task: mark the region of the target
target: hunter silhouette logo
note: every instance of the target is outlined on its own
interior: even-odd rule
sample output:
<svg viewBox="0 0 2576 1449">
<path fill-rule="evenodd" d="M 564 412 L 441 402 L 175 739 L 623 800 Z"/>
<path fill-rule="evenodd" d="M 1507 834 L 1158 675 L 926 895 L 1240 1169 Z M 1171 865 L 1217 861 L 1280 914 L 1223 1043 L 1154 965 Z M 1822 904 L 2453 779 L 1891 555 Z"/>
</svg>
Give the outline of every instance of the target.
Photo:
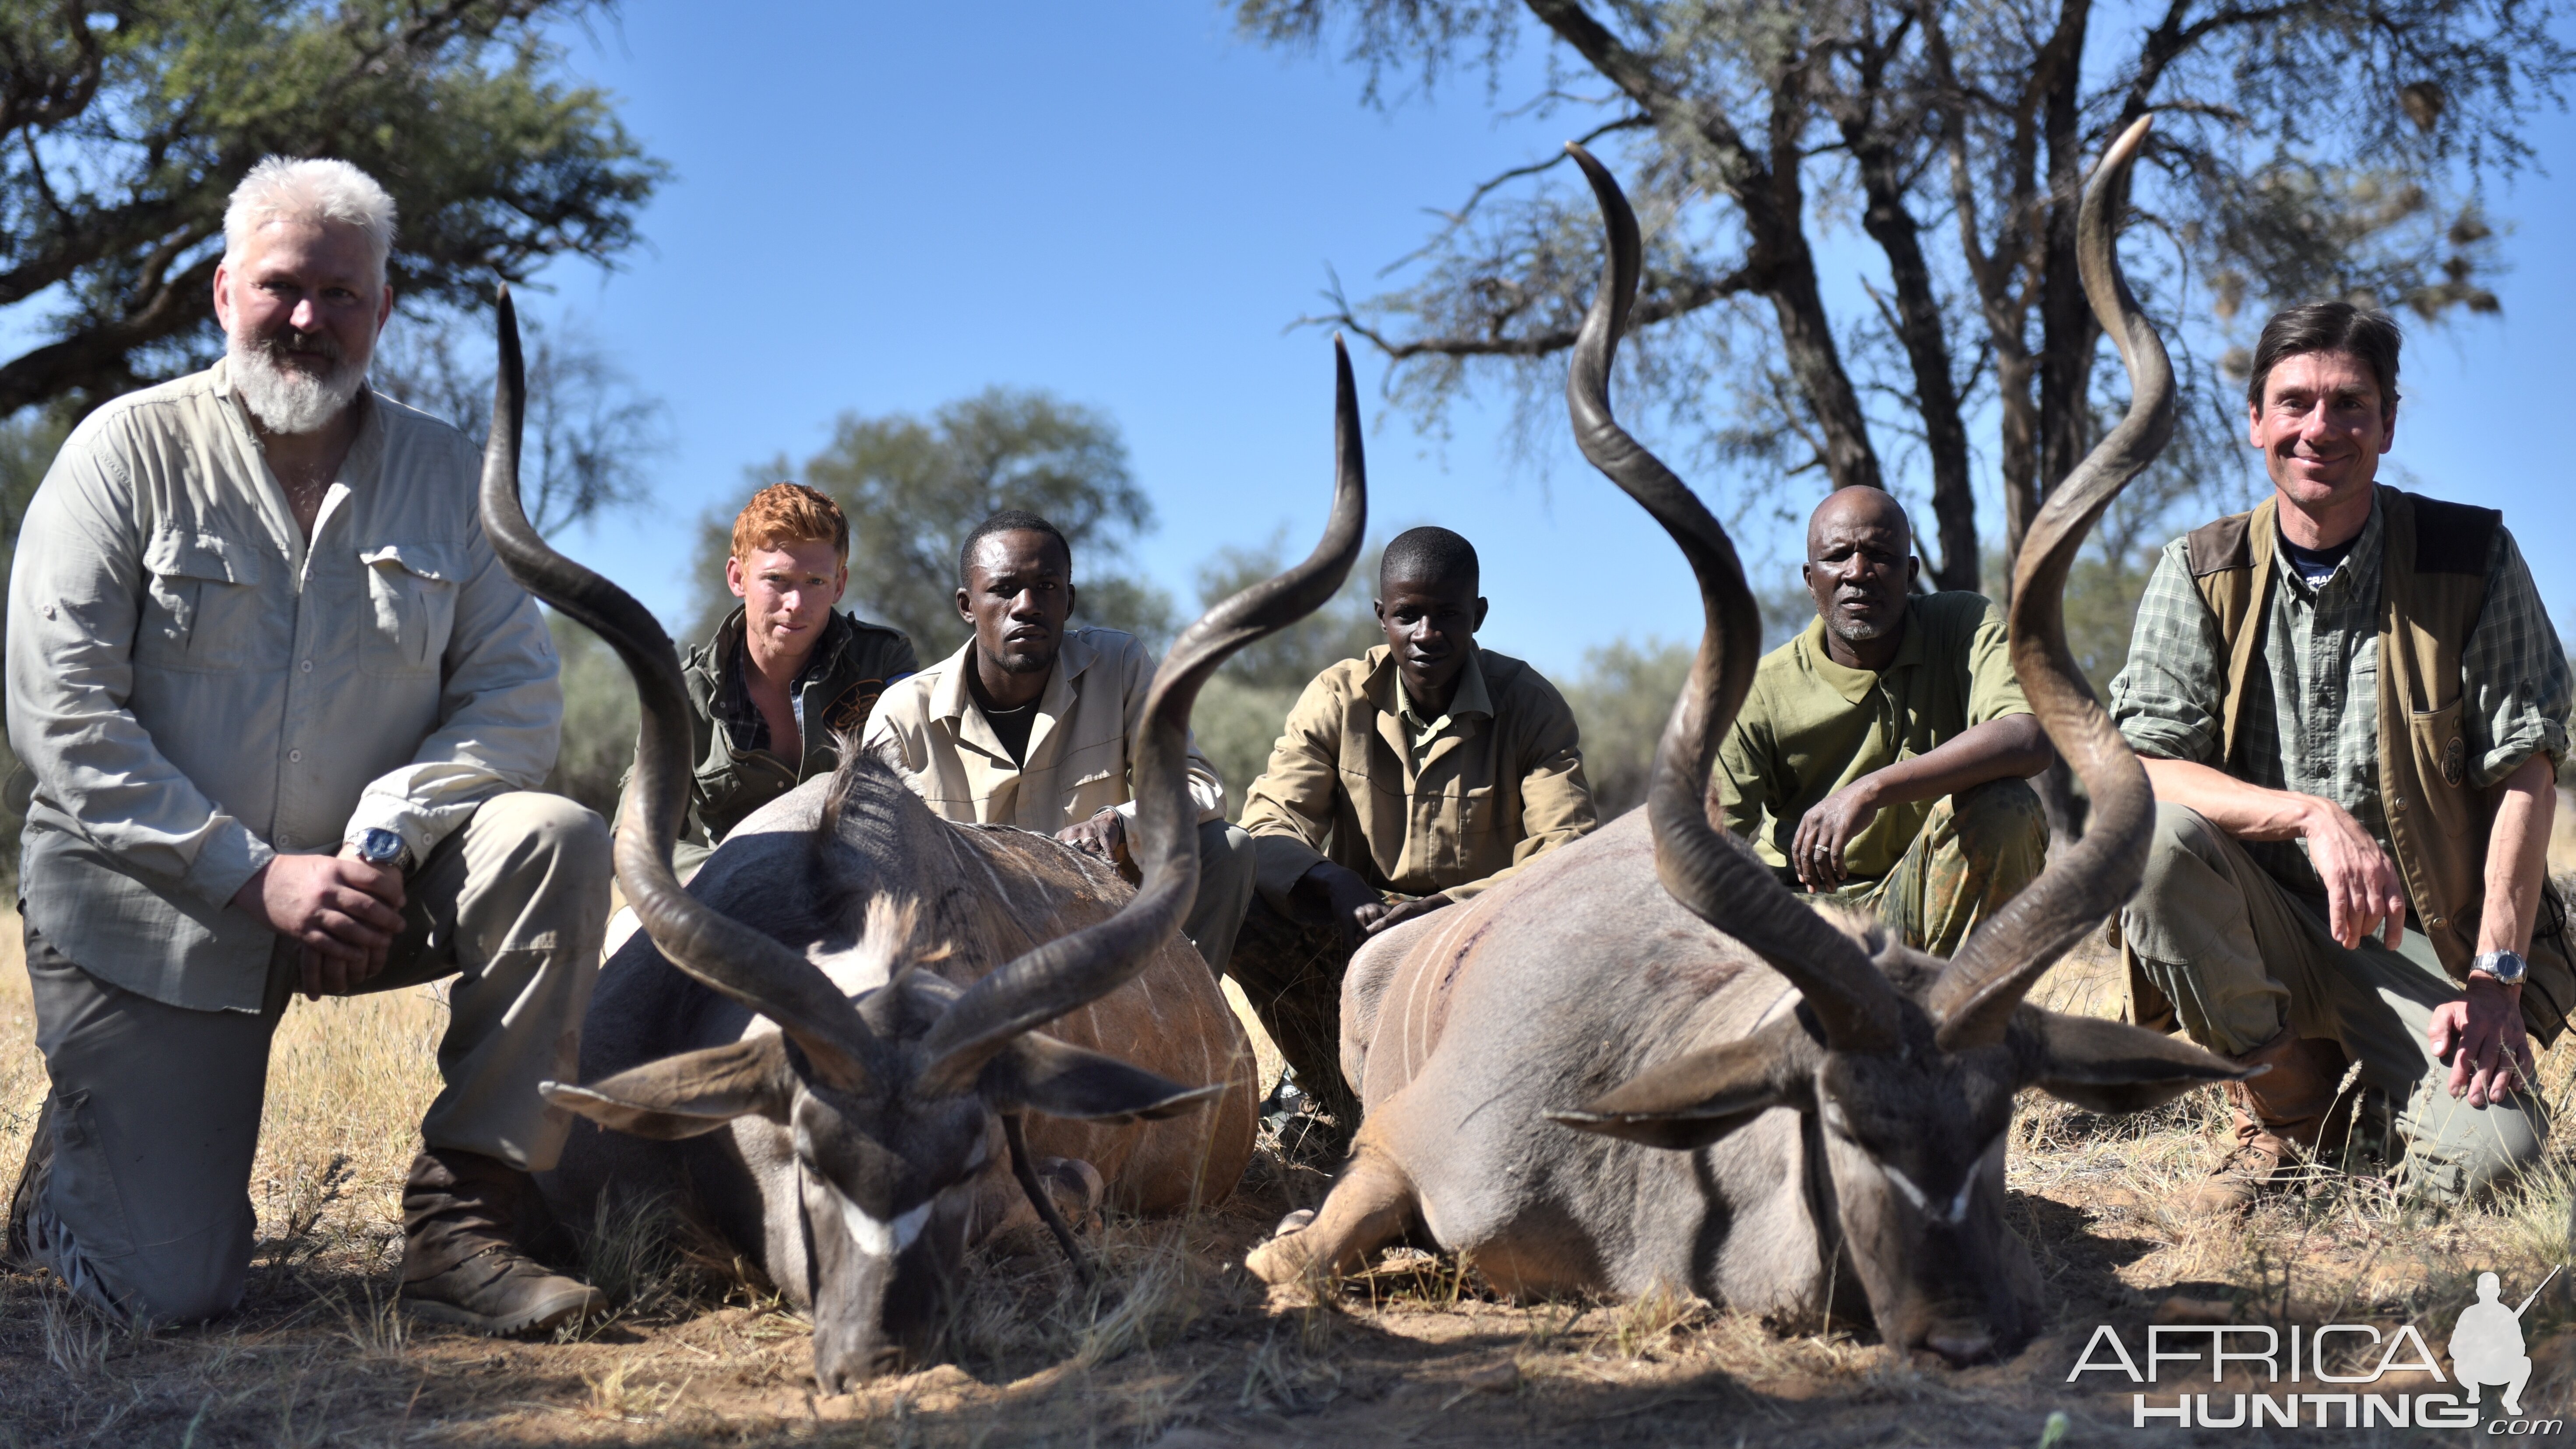
<svg viewBox="0 0 2576 1449">
<path fill-rule="evenodd" d="M 2520 1319 L 2559 1270 L 2555 1268 L 2518 1306 L 2509 1310 L 2499 1301 L 2500 1279 L 2494 1272 L 2482 1272 L 2478 1278 L 2478 1301 L 2463 1309 L 2447 1345 L 2456 1374 L 2469 1404 L 2478 1404 L 2481 1385 L 2504 1385 L 2501 1404 L 2507 1415 L 2517 1417 L 2522 1413 L 2519 1397 L 2532 1372 L 2532 1362 L 2526 1354 Z"/>
<path fill-rule="evenodd" d="M 2477 1299 L 2459 1312 L 2446 1345 L 2451 1371 L 2446 1377 L 2424 1332 L 2406 1323 L 2389 1332 L 2370 1324 L 2158 1324 L 2147 1328 L 2143 1353 L 2133 1353 L 2113 1325 L 2098 1325 L 2067 1378 L 2073 1384 L 2089 1373 L 2112 1372 L 2140 1386 L 2171 1385 L 2132 1394 L 2133 1425 L 2142 1428 L 2158 1421 L 2198 1428 L 2475 1428 L 2485 1419 L 2481 1390 L 2499 1386 L 2501 1418 L 2487 1424 L 2488 1433 L 2549 1436 L 2564 1432 L 2564 1420 L 2525 1420 L 2521 1397 L 2534 1371 L 2523 1331 L 2523 1317 L 2562 1269 L 2555 1268 L 2515 1306 L 2502 1302 L 2500 1275 L 2485 1271 L 2477 1277 Z M 2225 1385 L 2231 1363 L 2252 1374 L 2251 1393 L 2183 1391 L 2203 1370 L 2212 1389 Z M 2428 1376 L 2441 1390 L 2386 1375 L 2408 1371 Z"/>
</svg>

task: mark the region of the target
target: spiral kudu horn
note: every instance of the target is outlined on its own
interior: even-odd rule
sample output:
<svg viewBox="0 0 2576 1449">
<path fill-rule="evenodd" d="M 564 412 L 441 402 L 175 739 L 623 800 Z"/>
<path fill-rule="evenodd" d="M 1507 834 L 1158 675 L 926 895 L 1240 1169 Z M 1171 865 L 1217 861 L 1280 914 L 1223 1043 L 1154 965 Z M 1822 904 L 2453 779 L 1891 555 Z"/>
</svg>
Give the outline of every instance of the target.
<svg viewBox="0 0 2576 1449">
<path fill-rule="evenodd" d="M 774 1021 L 828 1080 L 850 1088 L 883 1069 L 882 1049 L 849 998 L 800 952 L 689 897 L 674 875 L 670 859 L 688 792 L 691 757 L 690 708 L 673 645 L 656 618 L 623 589 L 556 551 L 528 522 L 519 496 L 518 453 L 527 391 L 513 303 L 505 286 L 498 300 L 500 356 L 481 490 L 483 527 L 506 570 L 530 592 L 592 630 L 617 652 L 634 677 L 642 714 L 633 783 L 616 827 L 615 876 L 647 935 L 674 966 L 721 994 Z"/>
<path fill-rule="evenodd" d="M 2118 347 L 2132 384 L 2132 399 L 2123 419 L 2051 494 L 2022 544 L 2009 617 L 2010 658 L 2041 725 L 2092 797 L 2091 822 L 2082 839 L 2049 864 L 2040 877 L 1975 929 L 1926 998 L 1943 1048 L 1954 1050 L 1998 1041 L 2024 994 L 2070 946 L 2128 899 L 2141 880 L 2153 822 L 2153 792 L 2137 759 L 2090 692 L 2065 642 L 2062 592 L 2070 564 L 2096 520 L 2121 489 L 2159 453 L 2173 433 L 2175 382 L 2165 348 L 2135 300 L 2119 268 L 2114 237 L 2130 174 L 2153 117 L 2142 115 L 2105 153 L 2088 184 L 2079 215 L 2077 251 L 2084 288 L 2096 318 Z"/>
<path fill-rule="evenodd" d="M 1040 946 L 977 980 L 955 1001 L 924 1039 L 928 1082 L 959 1088 L 1013 1038 L 1107 994 L 1139 972 L 1152 952 L 1171 936 L 1193 903 L 1198 880 L 1195 810 L 1188 791 L 1186 757 L 1191 709 L 1204 682 L 1236 651 L 1309 615 L 1338 591 L 1360 553 L 1366 520 L 1366 483 L 1356 391 L 1346 350 L 1336 335 L 1336 486 L 1332 511 L 1320 543 L 1308 559 L 1217 604 L 1182 634 L 1161 665 L 1149 694 L 1133 774 L 1137 808 L 1135 856 L 1143 878 L 1135 897 L 1107 920 Z"/>
<path fill-rule="evenodd" d="M 1607 390 L 1612 360 L 1639 282 L 1642 246 L 1635 216 L 1607 169 L 1579 145 L 1567 145 L 1592 187 L 1603 215 L 1609 247 L 1603 277 L 1578 335 L 1566 389 L 1575 437 L 1586 458 L 1648 511 L 1682 549 L 1698 582 L 1706 620 L 1689 680 L 1664 730 L 1653 762 L 1648 801 L 1659 879 L 1676 902 L 1753 950 L 1799 988 L 1835 1048 L 1868 1049 L 1893 1044 L 1898 1007 L 1892 987 L 1851 939 L 1795 898 L 1764 865 L 1708 818 L 1707 787 L 1718 746 L 1750 688 L 1758 653 L 1760 617 L 1729 536 L 1692 491 L 1622 428 L 1612 413 Z"/>
</svg>

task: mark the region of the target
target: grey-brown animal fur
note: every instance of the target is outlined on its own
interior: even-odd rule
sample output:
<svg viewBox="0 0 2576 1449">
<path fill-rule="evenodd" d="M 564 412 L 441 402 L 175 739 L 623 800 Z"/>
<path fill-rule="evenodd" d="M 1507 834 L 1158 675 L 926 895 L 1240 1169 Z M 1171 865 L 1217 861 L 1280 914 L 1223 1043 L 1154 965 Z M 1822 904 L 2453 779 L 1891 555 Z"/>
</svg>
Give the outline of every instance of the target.
<svg viewBox="0 0 2576 1449">
<path fill-rule="evenodd" d="M 1183 767 L 1191 702 L 1231 652 L 1310 613 L 1336 591 L 1358 554 L 1366 520 L 1355 387 L 1337 340 L 1336 502 L 1322 542 L 1307 561 L 1218 605 L 1183 633 L 1156 676 L 1135 750 L 1133 855 L 1143 879 L 1132 895 L 1051 838 L 941 823 L 880 763 L 859 758 L 744 824 L 684 891 L 669 866 L 690 765 L 687 703 L 668 636 L 630 595 L 551 549 L 528 525 L 517 498 L 516 452 L 525 394 L 513 317 L 504 294 L 500 375 L 483 486 L 484 527 L 515 578 L 612 644 L 635 676 L 642 716 L 633 786 L 615 838 L 617 877 L 643 929 L 607 968 L 585 1021 L 582 1085 L 546 1084 L 548 1099 L 614 1131 L 581 1134 L 548 1184 L 559 1214 L 580 1223 L 604 1190 L 662 1193 L 725 1237 L 813 1319 L 815 1378 L 827 1393 L 888 1370 L 928 1346 L 973 1230 L 991 1223 L 1006 1117 L 1032 1115 L 1110 1129 L 1088 1148 L 1130 1205 L 1172 1207 L 1229 1189 L 1250 1148 L 1249 1091 L 1240 1037 L 1202 962 L 1173 936 L 1197 888 L 1196 830 Z M 1233 1103 L 1195 1131 L 1134 1127 L 1208 1107 L 1231 1084 Z M 1190 1086 L 1120 1058 L 1141 1056 L 1195 1072 Z"/>
<path fill-rule="evenodd" d="M 1610 254 L 1568 378 L 1569 405 L 1585 456 L 1656 516 L 1693 564 L 1708 615 L 1700 652 L 1656 758 L 1648 805 L 1471 903 L 1389 932 L 1355 958 L 1344 996 L 1345 1069 L 1366 1108 L 1352 1163 L 1310 1223 L 1293 1217 L 1249 1264 L 1272 1283 L 1345 1271 L 1417 1225 L 1508 1290 L 1637 1294 L 1675 1288 L 1754 1312 L 1872 1319 L 1886 1342 L 1971 1362 L 2017 1346 L 2035 1327 L 2036 1273 L 2002 1216 L 2005 1139 L 2017 1090 L 2032 1085 L 2099 1111 L 2134 1111 L 2237 1072 L 2201 1050 L 2137 1028 L 2032 1009 L 2021 997 L 2062 952 L 2136 888 L 2153 807 L 2143 772 L 2082 685 L 2064 645 L 2060 606 L 2065 567 L 2099 513 L 2170 434 L 2173 383 L 2161 345 L 2119 279 L 2111 232 L 2144 123 L 2113 146 L 2086 193 L 2080 251 L 2089 298 L 2129 364 L 2135 394 L 2128 417 L 2053 495 L 2024 547 L 2011 618 L 2013 660 L 2043 726 L 2092 792 L 2093 828 L 1946 963 L 1887 941 L 1873 922 L 1825 917 L 1794 897 L 1707 816 L 1709 767 L 1752 677 L 1759 622 L 1730 540 L 1697 498 L 1619 427 L 1608 406 L 1609 362 L 1637 283 L 1637 225 L 1606 170 L 1575 148 L 1604 212 Z"/>
</svg>

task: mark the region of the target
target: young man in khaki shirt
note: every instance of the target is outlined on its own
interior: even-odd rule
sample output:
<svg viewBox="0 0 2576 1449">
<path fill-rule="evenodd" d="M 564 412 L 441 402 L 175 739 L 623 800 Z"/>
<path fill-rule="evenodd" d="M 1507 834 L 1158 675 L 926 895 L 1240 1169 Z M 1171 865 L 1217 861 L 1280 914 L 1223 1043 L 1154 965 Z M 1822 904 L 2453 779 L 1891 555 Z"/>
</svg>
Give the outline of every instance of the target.
<svg viewBox="0 0 2576 1449">
<path fill-rule="evenodd" d="M 1238 941 L 1233 973 L 1306 1090 L 1347 1134 L 1357 1111 L 1340 1078 L 1338 1041 L 1341 978 L 1361 941 L 1407 920 L 1473 898 L 1538 856 L 1592 830 L 1598 821 L 1580 761 L 1578 725 L 1560 693 L 1526 663 L 1479 648 L 1474 637 L 1487 612 L 1473 546 L 1450 530 L 1425 527 L 1400 534 L 1383 552 L 1376 609 L 1388 643 L 1324 671 L 1302 694 L 1261 778 L 1249 790 L 1241 824 L 1254 837 L 1259 894 Z"/>
<path fill-rule="evenodd" d="M 1043 833 L 1127 868 L 1126 829 L 1135 812 L 1130 774 L 1155 667 L 1140 642 L 1120 630 L 1067 627 L 1076 597 L 1068 542 L 1054 526 L 1035 514 L 1005 509 L 976 526 L 961 547 L 957 608 L 975 633 L 957 652 L 885 690 L 866 733 L 865 747 L 895 767 L 941 818 L 963 823 L 1012 826 Z M 1182 932 L 1221 975 L 1252 888 L 1250 842 L 1225 820 L 1225 786 L 1192 741 L 1186 761 L 1190 790 L 1199 811 L 1200 882 Z"/>
</svg>

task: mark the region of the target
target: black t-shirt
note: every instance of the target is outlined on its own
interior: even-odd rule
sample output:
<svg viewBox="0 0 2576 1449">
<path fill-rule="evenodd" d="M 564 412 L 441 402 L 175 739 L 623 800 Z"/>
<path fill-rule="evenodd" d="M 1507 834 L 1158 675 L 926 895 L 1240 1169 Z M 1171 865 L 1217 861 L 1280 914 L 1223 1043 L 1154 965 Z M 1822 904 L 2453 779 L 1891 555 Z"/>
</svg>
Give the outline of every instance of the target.
<svg viewBox="0 0 2576 1449">
<path fill-rule="evenodd" d="M 1015 709 L 1001 709 L 991 702 L 980 682 L 979 674 L 971 658 L 966 663 L 966 681 L 972 698 L 1016 766 L 1024 767 L 1027 747 L 1037 713 L 1037 700 Z"/>
<path fill-rule="evenodd" d="M 2312 589 L 2320 587 L 2330 578 L 2341 562 L 2351 554 L 2358 540 L 2356 536 L 2330 548 L 2312 550 L 2294 544 L 2283 535 L 2277 539 L 2282 556 Z"/>
</svg>

